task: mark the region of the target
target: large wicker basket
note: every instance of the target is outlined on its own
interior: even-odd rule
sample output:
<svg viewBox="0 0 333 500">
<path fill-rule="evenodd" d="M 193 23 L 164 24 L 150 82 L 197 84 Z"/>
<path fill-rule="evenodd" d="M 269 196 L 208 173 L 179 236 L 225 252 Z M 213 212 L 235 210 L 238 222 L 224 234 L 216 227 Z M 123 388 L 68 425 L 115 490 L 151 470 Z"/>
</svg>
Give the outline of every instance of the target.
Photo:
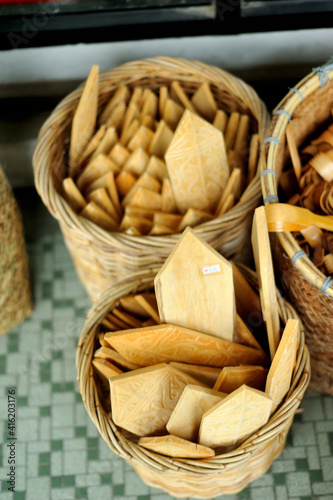
<svg viewBox="0 0 333 500">
<path fill-rule="evenodd" d="M 161 488 L 171 495 L 179 497 L 193 496 L 203 498 L 209 498 L 222 494 L 229 494 L 241 491 L 247 484 L 265 473 L 273 461 L 283 450 L 289 428 L 309 382 L 310 374 L 310 364 L 308 351 L 304 341 L 304 334 L 302 329 L 299 340 L 297 358 L 292 377 L 291 387 L 282 404 L 263 427 L 235 450 L 206 460 L 172 459 L 147 450 L 128 439 L 113 422 L 111 413 L 100 398 L 93 372 L 92 359 L 98 343 L 98 326 L 108 312 L 118 305 L 120 298 L 128 294 L 152 289 L 154 275 L 159 269 L 144 272 L 140 271 L 118 282 L 103 293 L 91 308 L 79 340 L 76 361 L 78 386 L 88 413 L 101 435 L 112 451 L 132 465 L 138 474 L 148 485 Z M 280 317 L 284 323 L 290 318 L 297 318 L 295 311 L 278 293 L 278 298 Z M 250 283 L 256 282 L 255 274 L 248 270 L 246 275 Z"/>
<path fill-rule="evenodd" d="M 75 213 L 59 193 L 62 180 L 65 176 L 67 151 L 72 118 L 83 90 L 82 86 L 65 98 L 56 108 L 41 129 L 33 160 L 36 187 L 44 203 L 53 216 L 58 219 L 68 248 L 73 258 L 80 279 L 93 300 L 114 281 L 138 270 L 161 265 L 169 254 L 180 235 L 156 236 L 134 236 L 106 231 Z M 99 76 L 99 110 L 108 101 L 119 85 L 124 84 L 131 88 L 141 86 L 146 88 L 157 89 L 163 85 L 168 85 L 174 80 L 178 81 L 189 95 L 193 94 L 201 83 L 208 82 L 219 107 L 227 112 L 238 111 L 250 115 L 252 132 L 258 132 L 261 144 L 269 119 L 266 108 L 253 89 L 241 80 L 218 68 L 194 61 L 162 57 L 130 62 Z M 239 255 L 249 240 L 248 235 L 253 211 L 260 202 L 260 182 L 257 174 L 253 180 L 246 188 L 237 204 L 223 216 L 196 227 L 195 231 L 217 250 L 227 257 Z"/>
<path fill-rule="evenodd" d="M 301 318 L 305 328 L 306 340 L 310 352 L 312 373 L 310 388 L 333 395 L 333 281 L 322 273 L 302 251 L 292 234 L 288 232 L 279 232 L 272 237 L 272 245 L 276 269 L 281 278 L 281 282 L 291 301 Z M 330 118 L 333 105 L 333 64 L 316 69 L 302 80 L 295 88 L 290 90 L 277 107 L 268 134 L 261 159 L 261 179 L 264 204 L 278 203 L 278 184 L 279 176 L 288 158 L 289 154 L 286 138 L 286 128 L 290 119 L 298 120 L 297 127 L 293 127 L 294 136 L 298 147 L 313 133 Z"/>
<path fill-rule="evenodd" d="M 4 334 L 21 322 L 31 314 L 33 306 L 31 294 L 28 261 L 24 237 L 21 215 L 20 211 L 5 173 L 0 164 L 0 335 Z"/>
</svg>

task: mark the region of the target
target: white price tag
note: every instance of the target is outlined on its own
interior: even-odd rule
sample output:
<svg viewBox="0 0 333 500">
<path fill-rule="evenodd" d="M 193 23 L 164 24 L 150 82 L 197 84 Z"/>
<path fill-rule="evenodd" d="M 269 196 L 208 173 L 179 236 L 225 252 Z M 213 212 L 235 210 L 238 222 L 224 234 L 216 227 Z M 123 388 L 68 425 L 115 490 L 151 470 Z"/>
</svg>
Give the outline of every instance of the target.
<svg viewBox="0 0 333 500">
<path fill-rule="evenodd" d="M 204 275 L 220 272 L 220 266 L 219 264 L 215 264 L 215 265 L 208 266 L 204 266 L 202 269 Z"/>
</svg>

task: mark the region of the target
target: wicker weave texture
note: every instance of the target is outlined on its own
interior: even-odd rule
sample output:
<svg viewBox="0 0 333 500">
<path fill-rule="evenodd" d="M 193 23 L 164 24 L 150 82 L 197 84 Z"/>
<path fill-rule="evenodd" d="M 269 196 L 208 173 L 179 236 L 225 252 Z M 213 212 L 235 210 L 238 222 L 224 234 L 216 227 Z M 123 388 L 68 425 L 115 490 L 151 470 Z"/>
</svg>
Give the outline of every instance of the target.
<svg viewBox="0 0 333 500">
<path fill-rule="evenodd" d="M 217 455 L 213 458 L 200 461 L 187 459 L 172 459 L 150 451 L 129 440 L 113 422 L 112 417 L 100 396 L 93 374 L 92 359 L 98 343 L 98 325 L 112 308 L 117 306 L 120 298 L 131 293 L 152 290 L 154 276 L 158 269 L 136 272 L 107 289 L 94 304 L 89 313 L 78 343 L 76 363 L 78 387 L 89 415 L 111 450 L 132 465 L 146 483 L 164 490 L 171 495 L 181 497 L 195 496 L 202 498 L 209 498 L 222 494 L 229 494 L 241 491 L 246 485 L 266 472 L 275 458 L 281 453 L 285 445 L 286 437 L 296 411 L 302 399 L 310 379 L 310 363 L 308 351 L 304 341 L 304 333 L 302 328 L 299 341 L 296 363 L 292 377 L 291 387 L 282 404 L 263 427 L 232 452 Z M 289 319 L 298 317 L 293 308 L 278 294 L 279 311 L 283 324 Z M 256 280 L 254 274 L 248 271 L 247 276 L 250 283 Z"/>
<path fill-rule="evenodd" d="M 292 261 L 293 255 L 302 250 L 290 232 L 276 234 L 272 241 L 273 252 L 276 269 L 282 284 L 304 325 L 307 344 L 310 352 L 312 378 L 310 384 L 311 389 L 333 394 L 333 371 L 332 367 L 333 353 L 333 284 L 328 287 L 325 294 L 320 291 L 327 277 L 321 272 L 317 268 L 308 257 L 303 256 L 293 265 Z M 293 121 L 297 120 L 297 126 L 293 127 L 295 134 L 295 140 L 298 147 L 330 118 L 333 105 L 333 70 L 325 67 L 311 73 L 289 92 L 276 108 L 288 112 L 275 115 L 271 123 L 267 136 L 278 139 L 279 143 L 269 142 L 263 147 L 261 159 L 261 172 L 269 169 L 275 171 L 275 175 L 266 172 L 261 178 L 262 191 L 264 200 L 268 197 L 277 196 L 279 176 L 289 156 L 285 132 L 289 121 L 288 114 Z M 277 202 L 276 200 L 268 199 L 266 204 Z"/>
<path fill-rule="evenodd" d="M 21 215 L 8 180 L 1 166 L 0 167 L 0 279 L 0 335 L 4 334 L 31 314 L 32 310 L 32 303 L 29 277 L 28 260 L 25 245 Z"/>
<path fill-rule="evenodd" d="M 66 151 L 70 133 L 72 118 L 81 95 L 83 86 L 67 96 L 56 108 L 41 129 L 33 159 L 35 182 L 36 187 L 44 203 L 54 217 L 58 219 L 68 248 L 72 256 L 81 281 L 90 295 L 94 299 L 114 281 L 138 270 L 162 264 L 178 240 L 179 235 L 157 236 L 132 236 L 120 233 L 107 232 L 84 218 L 75 214 L 60 194 L 60 187 L 66 171 Z M 235 111 L 250 115 L 251 132 L 258 132 L 261 142 L 269 122 L 269 117 L 265 106 L 254 90 L 243 81 L 220 69 L 195 61 L 161 57 L 136 61 L 125 64 L 101 75 L 99 82 L 99 109 L 100 111 L 120 85 L 125 84 L 132 89 L 138 86 L 155 90 L 174 81 L 179 82 L 188 95 L 192 95 L 203 82 L 209 83 L 219 108 L 223 109 L 228 113 Z M 249 241 L 249 233 L 253 212 L 260 202 L 260 182 L 257 174 L 243 193 L 238 203 L 224 215 L 196 227 L 195 231 L 217 250 L 228 258 L 240 254 Z"/>
</svg>

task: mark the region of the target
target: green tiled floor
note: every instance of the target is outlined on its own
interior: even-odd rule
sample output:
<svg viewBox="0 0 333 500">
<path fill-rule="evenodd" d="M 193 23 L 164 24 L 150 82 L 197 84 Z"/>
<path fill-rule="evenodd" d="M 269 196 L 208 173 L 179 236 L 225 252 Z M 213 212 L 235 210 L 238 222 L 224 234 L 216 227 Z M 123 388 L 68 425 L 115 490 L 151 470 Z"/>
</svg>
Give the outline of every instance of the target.
<svg viewBox="0 0 333 500">
<path fill-rule="evenodd" d="M 26 191 L 17 194 L 24 220 L 35 306 L 31 317 L 0 339 L 0 395 L 1 399 L 0 432 L 2 439 L 0 468 L 1 476 L 0 500 L 64 500 L 68 499 L 107 500 L 163 500 L 172 498 L 160 490 L 146 486 L 129 465 L 112 453 L 102 439 L 87 414 L 76 387 L 75 346 L 91 303 L 78 280 L 57 223 L 48 213 L 34 192 Z M 285 449 L 266 474 L 254 482 L 238 495 L 230 495 L 222 497 L 232 500 L 333 500 L 333 397 L 316 393 L 307 393 L 301 405 L 303 413 L 296 415 Z M 17 406 L 16 475 L 16 490 L 14 494 L 7 491 L 6 476 L 9 470 L 7 440 L 7 395 L 9 389 L 15 389 Z"/>
</svg>

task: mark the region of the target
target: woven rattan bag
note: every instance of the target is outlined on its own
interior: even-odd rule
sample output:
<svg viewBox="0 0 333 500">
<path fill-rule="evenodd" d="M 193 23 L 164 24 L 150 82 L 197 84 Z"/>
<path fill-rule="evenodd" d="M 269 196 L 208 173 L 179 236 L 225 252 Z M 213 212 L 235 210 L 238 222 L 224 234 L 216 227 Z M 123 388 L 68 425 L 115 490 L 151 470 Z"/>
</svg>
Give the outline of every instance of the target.
<svg viewBox="0 0 333 500">
<path fill-rule="evenodd" d="M 32 303 L 30 287 L 28 263 L 20 211 L 7 178 L 1 166 L 0 167 L 0 335 L 4 334 L 31 314 L 32 310 Z"/>
<path fill-rule="evenodd" d="M 33 160 L 36 187 L 44 203 L 53 216 L 58 219 L 68 248 L 74 261 L 79 277 L 93 300 L 114 281 L 138 270 L 161 265 L 172 250 L 180 235 L 176 234 L 164 236 L 134 236 L 122 233 L 105 231 L 95 224 L 74 213 L 60 193 L 61 185 L 66 169 L 66 159 L 72 119 L 82 93 L 82 86 L 67 97 L 59 104 L 41 129 Z M 261 144 L 268 122 L 268 114 L 265 106 L 253 89 L 241 80 L 218 68 L 194 61 L 161 57 L 127 63 L 101 75 L 99 79 L 99 109 L 101 110 L 120 85 L 127 85 L 131 90 L 138 86 L 154 90 L 167 86 L 173 81 L 178 81 L 189 97 L 203 82 L 209 83 L 218 107 L 228 113 L 235 111 L 246 114 L 250 117 L 251 133 L 259 133 L 259 140 Z M 236 257 L 244 250 L 244 246 L 248 245 L 252 213 L 260 201 L 260 183 L 257 174 L 243 192 L 239 202 L 225 214 L 195 227 L 195 231 L 217 250 L 227 257 Z"/>
<path fill-rule="evenodd" d="M 290 298 L 291 302 L 300 316 L 304 325 L 307 343 L 311 357 L 311 369 L 312 375 L 310 388 L 331 394 L 333 394 L 333 282 L 331 278 L 323 274 L 304 253 L 290 232 L 279 232 L 272 236 L 272 247 L 276 269 L 279 274 L 283 286 Z M 315 70 L 294 87 L 277 106 L 262 153 L 261 172 L 261 178 L 263 197 L 265 205 L 278 202 L 278 191 L 279 177 L 289 158 L 289 151 L 286 139 L 286 127 L 291 120 L 298 125 L 293 127 L 294 138 L 298 148 L 331 117 L 331 111 L 333 107 L 333 65 L 326 65 Z"/>
<path fill-rule="evenodd" d="M 271 417 L 265 426 L 234 450 L 205 460 L 172 459 L 146 449 L 127 438 L 113 422 L 108 404 L 100 396 L 93 369 L 92 360 L 99 343 L 99 325 L 104 319 L 107 313 L 119 305 L 119 299 L 133 293 L 153 290 L 154 276 L 158 269 L 135 273 L 118 282 L 103 293 L 91 308 L 87 318 L 78 343 L 76 364 L 78 387 L 89 415 L 111 450 L 133 466 L 137 473 L 148 485 L 161 488 L 171 495 L 179 497 L 193 497 L 209 498 L 222 494 L 229 494 L 241 491 L 246 485 L 266 472 L 273 461 L 283 450 L 289 428 L 309 382 L 310 372 L 310 364 L 308 351 L 304 341 L 304 333 L 302 329 L 298 345 L 297 358 L 292 377 L 291 387 L 282 404 Z M 283 323 L 292 318 L 297 318 L 295 311 L 278 293 L 279 313 Z M 242 266 L 242 271 L 251 285 L 256 283 L 256 275 Z"/>
</svg>

